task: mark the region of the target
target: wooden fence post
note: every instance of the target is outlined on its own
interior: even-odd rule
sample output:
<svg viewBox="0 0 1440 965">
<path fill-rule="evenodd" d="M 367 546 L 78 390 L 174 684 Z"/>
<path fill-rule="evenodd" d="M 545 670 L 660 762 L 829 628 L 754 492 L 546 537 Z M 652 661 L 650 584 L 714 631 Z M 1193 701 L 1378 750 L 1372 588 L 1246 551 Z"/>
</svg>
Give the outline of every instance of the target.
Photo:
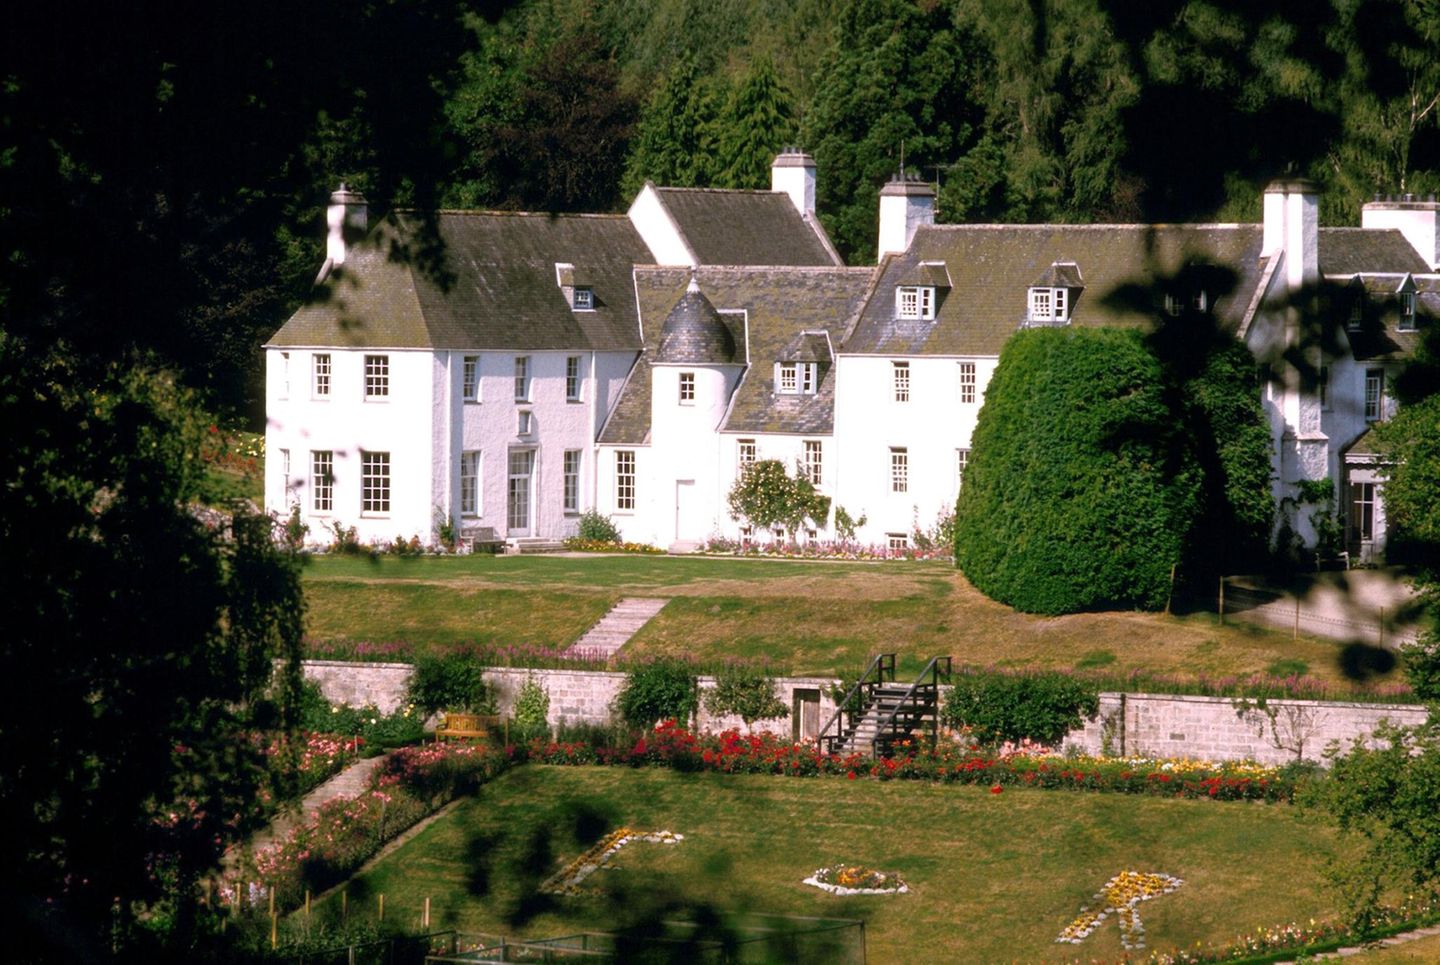
<svg viewBox="0 0 1440 965">
<path fill-rule="evenodd" d="M 430 903 L 431 899 L 427 896 L 424 900 L 422 916 L 422 927 L 428 930 L 430 925 Z"/>
<path fill-rule="evenodd" d="M 1225 576 L 1220 576 L 1219 581 L 1218 612 L 1220 626 L 1224 624 L 1224 602 Z"/>
</svg>

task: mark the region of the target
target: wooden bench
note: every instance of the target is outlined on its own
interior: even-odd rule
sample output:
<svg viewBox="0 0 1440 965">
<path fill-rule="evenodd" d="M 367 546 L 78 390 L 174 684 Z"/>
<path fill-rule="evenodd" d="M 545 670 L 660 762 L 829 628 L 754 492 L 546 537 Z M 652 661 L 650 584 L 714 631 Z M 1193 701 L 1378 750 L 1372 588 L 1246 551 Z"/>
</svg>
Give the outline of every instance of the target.
<svg viewBox="0 0 1440 965">
<path fill-rule="evenodd" d="M 479 739 L 487 737 L 491 729 L 498 725 L 498 717 L 494 715 L 484 715 L 468 713 L 446 713 L 443 725 L 435 730 L 436 743 L 446 738 L 463 739 Z"/>
</svg>

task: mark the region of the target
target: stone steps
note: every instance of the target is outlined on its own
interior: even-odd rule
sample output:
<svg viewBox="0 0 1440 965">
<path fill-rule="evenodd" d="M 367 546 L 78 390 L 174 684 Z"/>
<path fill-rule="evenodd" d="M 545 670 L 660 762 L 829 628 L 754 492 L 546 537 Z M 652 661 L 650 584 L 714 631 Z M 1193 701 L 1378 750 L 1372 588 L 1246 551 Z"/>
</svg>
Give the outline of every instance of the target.
<svg viewBox="0 0 1440 965">
<path fill-rule="evenodd" d="M 634 634 L 660 612 L 669 601 L 657 598 L 627 598 L 619 601 L 614 607 L 571 646 L 567 652 L 574 654 L 587 653 L 608 658 L 621 648 Z"/>
</svg>

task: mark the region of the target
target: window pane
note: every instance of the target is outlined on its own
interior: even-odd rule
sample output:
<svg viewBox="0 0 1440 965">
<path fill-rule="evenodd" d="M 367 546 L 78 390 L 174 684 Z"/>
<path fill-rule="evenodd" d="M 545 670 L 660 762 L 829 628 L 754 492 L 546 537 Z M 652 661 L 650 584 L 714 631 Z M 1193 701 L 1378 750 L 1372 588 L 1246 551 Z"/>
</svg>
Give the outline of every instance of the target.
<svg viewBox="0 0 1440 965">
<path fill-rule="evenodd" d="M 805 440 L 804 445 L 804 465 L 807 478 L 814 485 L 818 486 L 822 484 L 823 472 L 823 457 L 822 442 L 818 440 Z"/>
<path fill-rule="evenodd" d="M 910 397 L 910 373 L 908 363 L 904 362 L 892 362 L 893 396 L 895 402 L 908 402 Z"/>
<path fill-rule="evenodd" d="M 577 450 L 565 450 L 563 458 L 563 511 L 570 513 L 579 512 L 579 480 L 581 452 Z"/>
<path fill-rule="evenodd" d="M 566 363 L 566 395 L 567 401 L 580 401 L 580 358 L 576 356 L 569 356 Z"/>
<path fill-rule="evenodd" d="M 626 510 L 633 510 L 635 506 L 635 453 L 631 451 L 616 451 L 616 501 L 617 509 Z"/>
<path fill-rule="evenodd" d="M 481 453 L 477 451 L 468 451 L 461 454 L 461 515 L 480 515 L 480 510 L 480 463 Z"/>
<path fill-rule="evenodd" d="M 331 355 L 327 353 L 322 353 L 312 356 L 313 381 L 312 385 L 314 397 L 326 397 L 330 396 L 332 370 L 331 365 Z"/>
<path fill-rule="evenodd" d="M 462 396 L 465 401 L 478 401 L 479 397 L 478 366 L 478 356 L 465 356 L 463 360 L 463 377 Z"/>
<path fill-rule="evenodd" d="M 892 448 L 890 452 L 891 456 L 891 491 L 895 493 L 903 493 L 908 492 L 908 450 L 904 448 Z"/>
<path fill-rule="evenodd" d="M 313 509 L 318 512 L 330 512 L 333 506 L 333 451 L 312 451 L 310 484 L 312 493 Z"/>
<path fill-rule="evenodd" d="M 388 356 L 382 355 L 366 355 L 364 360 L 365 368 L 365 398 L 370 399 L 388 398 L 389 381 Z"/>
<path fill-rule="evenodd" d="M 361 507 L 362 513 L 388 513 L 390 509 L 390 454 L 386 452 L 362 452 L 362 496 Z"/>
<path fill-rule="evenodd" d="M 525 356 L 519 356 L 515 358 L 514 377 L 514 396 L 516 400 L 528 400 L 530 388 L 529 359 Z"/>
<path fill-rule="evenodd" d="M 976 372 L 975 363 L 960 363 L 959 369 L 960 385 L 960 402 L 964 404 L 974 404 L 976 397 Z"/>
</svg>

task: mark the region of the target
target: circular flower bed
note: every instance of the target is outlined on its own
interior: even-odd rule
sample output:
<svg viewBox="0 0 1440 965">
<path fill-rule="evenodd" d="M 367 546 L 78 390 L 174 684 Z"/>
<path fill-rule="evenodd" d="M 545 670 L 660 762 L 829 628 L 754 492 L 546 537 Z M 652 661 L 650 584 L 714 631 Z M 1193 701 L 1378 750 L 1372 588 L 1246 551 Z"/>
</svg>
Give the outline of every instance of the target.
<svg viewBox="0 0 1440 965">
<path fill-rule="evenodd" d="M 862 866 L 838 864 L 832 867 L 818 869 L 811 877 L 804 879 L 803 883 L 839 895 L 867 895 L 900 894 L 909 892 L 908 886 L 897 873 L 880 871 Z"/>
</svg>

